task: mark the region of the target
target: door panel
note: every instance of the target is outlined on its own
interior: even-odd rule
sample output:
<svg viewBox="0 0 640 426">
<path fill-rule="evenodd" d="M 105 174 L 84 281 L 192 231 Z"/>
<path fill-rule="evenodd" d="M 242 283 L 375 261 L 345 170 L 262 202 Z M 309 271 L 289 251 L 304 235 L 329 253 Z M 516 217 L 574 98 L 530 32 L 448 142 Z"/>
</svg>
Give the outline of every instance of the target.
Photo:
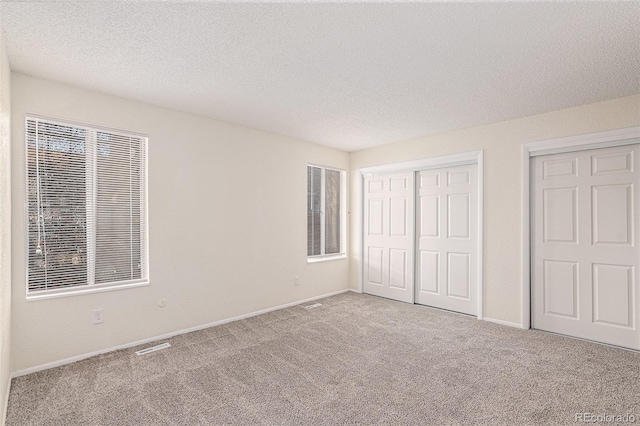
<svg viewBox="0 0 640 426">
<path fill-rule="evenodd" d="M 629 266 L 613 265 L 593 264 L 593 288 L 594 306 L 593 321 L 597 323 L 602 323 L 626 327 L 633 327 L 633 293 L 634 289 L 633 276 L 633 267 Z"/>
<path fill-rule="evenodd" d="M 569 243 L 577 243 L 577 188 L 573 188 L 558 188 L 544 189 L 543 194 L 544 216 L 543 220 L 544 242 Z"/>
<path fill-rule="evenodd" d="M 477 314 L 477 241 L 478 237 L 477 224 L 478 211 L 477 190 L 477 165 L 466 165 L 419 172 L 417 181 L 419 185 L 418 193 L 417 230 L 417 274 L 416 303 L 437 307 L 473 315 Z"/>
<path fill-rule="evenodd" d="M 632 245 L 633 241 L 632 229 L 633 215 L 632 190 L 632 184 L 624 184 L 620 185 L 592 186 L 592 195 L 593 239 L 594 244 L 615 244 Z"/>
<path fill-rule="evenodd" d="M 572 262 L 545 260 L 543 268 L 544 313 L 551 315 L 557 315 L 572 318 L 577 318 L 578 297 L 577 276 L 578 275 L 577 262 Z"/>
<path fill-rule="evenodd" d="M 427 195 L 420 198 L 420 209 L 422 213 L 419 217 L 420 223 L 420 237 L 432 237 L 439 238 L 439 195 Z"/>
<path fill-rule="evenodd" d="M 447 196 L 448 202 L 448 238 L 456 238 L 469 239 L 470 237 L 469 231 L 470 211 L 469 193 L 462 194 L 451 194 Z"/>
<path fill-rule="evenodd" d="M 389 273 L 389 286 L 399 289 L 407 289 L 407 284 L 406 268 L 407 266 L 407 251 L 399 249 L 389 249 L 390 264 Z"/>
<path fill-rule="evenodd" d="M 369 235 L 381 236 L 383 232 L 383 206 L 384 208 L 383 200 L 379 199 L 373 199 L 369 200 L 368 219 L 368 225 Z"/>
<path fill-rule="evenodd" d="M 439 257 L 440 253 L 435 251 L 427 251 L 425 250 L 420 252 L 420 262 L 419 266 L 420 274 L 419 279 L 421 292 L 427 292 L 437 294 L 439 281 L 438 279 L 439 273 Z"/>
<path fill-rule="evenodd" d="M 470 258 L 470 254 L 466 253 L 448 253 L 448 276 L 447 284 L 448 288 L 447 292 L 447 296 L 457 297 L 465 299 L 469 299 L 470 289 L 470 272 L 469 268 Z"/>
<path fill-rule="evenodd" d="M 640 252 L 637 246 L 639 227 L 637 221 L 639 193 L 638 175 L 640 154 L 640 146 L 634 145 L 542 156 L 532 158 L 532 324 L 535 328 L 636 349 L 640 349 L 640 324 L 637 311 L 640 299 L 635 273 L 640 265 Z"/>
<path fill-rule="evenodd" d="M 406 206 L 407 204 L 407 197 L 394 197 L 389 200 L 390 208 L 390 236 L 397 237 L 407 237 L 407 222 L 408 214 Z"/>
<path fill-rule="evenodd" d="M 368 247 L 368 280 L 370 284 L 383 285 L 383 255 L 384 249 L 379 247 Z"/>
<path fill-rule="evenodd" d="M 364 250 L 366 254 L 363 272 L 364 292 L 405 302 L 413 303 L 413 262 L 414 180 L 412 172 L 383 176 L 367 176 L 364 180 L 365 196 L 364 205 Z"/>
</svg>

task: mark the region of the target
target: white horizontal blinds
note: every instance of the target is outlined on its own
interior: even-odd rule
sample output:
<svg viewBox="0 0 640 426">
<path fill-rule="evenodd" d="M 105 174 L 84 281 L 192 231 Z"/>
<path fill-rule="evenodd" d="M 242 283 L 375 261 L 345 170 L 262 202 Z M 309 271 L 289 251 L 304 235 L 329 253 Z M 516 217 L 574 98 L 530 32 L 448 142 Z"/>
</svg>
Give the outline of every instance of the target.
<svg viewBox="0 0 640 426">
<path fill-rule="evenodd" d="M 34 291 L 146 279 L 146 169 L 146 138 L 138 136 L 28 118 L 27 123 L 28 224 L 28 291 Z"/>
<path fill-rule="evenodd" d="M 321 255 L 321 245 L 322 241 L 321 234 L 322 220 L 321 222 L 322 184 L 322 169 L 317 167 L 308 166 L 308 195 L 307 199 L 308 203 L 308 221 L 307 225 L 308 243 L 308 256 Z"/>
<path fill-rule="evenodd" d="M 307 252 L 308 256 L 321 256 L 341 253 L 342 244 L 341 237 L 341 219 L 342 211 L 341 198 L 343 172 L 321 167 L 308 166 L 308 184 L 307 188 L 308 220 L 307 224 L 308 242 Z"/>
<path fill-rule="evenodd" d="M 85 160 L 87 131 L 82 128 L 28 119 L 26 129 L 26 146 L 28 190 L 27 199 L 28 209 L 28 290 L 33 291 L 81 285 L 87 285 L 87 248 L 86 205 L 86 181 Z"/>
<path fill-rule="evenodd" d="M 96 133 L 95 213 L 95 284 L 141 279 L 142 275 L 142 236 L 143 216 L 142 203 L 144 138 L 135 137 L 100 131 Z"/>
<path fill-rule="evenodd" d="M 341 232 L 340 213 L 341 206 L 340 205 L 341 196 L 340 192 L 341 188 L 341 172 L 336 170 L 326 169 L 325 172 L 325 213 L 324 217 L 325 221 L 325 254 L 333 254 L 340 253 L 341 244 L 340 239 Z"/>
</svg>

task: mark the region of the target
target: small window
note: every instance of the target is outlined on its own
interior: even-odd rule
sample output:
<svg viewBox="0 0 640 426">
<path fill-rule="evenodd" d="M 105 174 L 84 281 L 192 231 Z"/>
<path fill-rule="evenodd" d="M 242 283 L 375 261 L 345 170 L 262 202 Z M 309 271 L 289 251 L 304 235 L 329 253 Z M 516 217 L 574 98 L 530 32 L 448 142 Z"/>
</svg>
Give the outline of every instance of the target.
<svg viewBox="0 0 640 426">
<path fill-rule="evenodd" d="M 27 295 L 31 296 L 75 290 L 141 283 L 148 281 L 146 219 L 147 204 L 146 189 L 146 156 L 147 138 L 142 136 L 43 119 L 27 117 L 26 124 L 27 198 Z"/>
<path fill-rule="evenodd" d="M 344 171 L 314 166 L 308 166 L 308 184 L 307 209 L 308 213 L 307 234 L 308 238 L 307 253 L 309 257 L 319 258 L 345 254 L 345 245 L 343 228 L 344 180 Z"/>
</svg>

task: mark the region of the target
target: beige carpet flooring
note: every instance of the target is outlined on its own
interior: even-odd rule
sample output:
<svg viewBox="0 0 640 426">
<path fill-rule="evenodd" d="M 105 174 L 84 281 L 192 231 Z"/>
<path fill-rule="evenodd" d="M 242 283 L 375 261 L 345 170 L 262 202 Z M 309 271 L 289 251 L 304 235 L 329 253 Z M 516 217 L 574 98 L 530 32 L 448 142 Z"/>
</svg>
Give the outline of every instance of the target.
<svg viewBox="0 0 640 426">
<path fill-rule="evenodd" d="M 577 413 L 634 415 L 640 425 L 640 353 L 536 331 L 522 330 L 479 321 L 474 318 L 365 295 L 348 293 L 319 300 L 321 307 L 310 310 L 297 306 L 169 339 L 171 348 L 139 357 L 133 353 L 141 347 L 118 351 L 12 380 L 7 425 L 333 425 L 356 424 L 421 425 L 475 424 L 502 425 L 531 424 L 573 424 Z"/>
</svg>

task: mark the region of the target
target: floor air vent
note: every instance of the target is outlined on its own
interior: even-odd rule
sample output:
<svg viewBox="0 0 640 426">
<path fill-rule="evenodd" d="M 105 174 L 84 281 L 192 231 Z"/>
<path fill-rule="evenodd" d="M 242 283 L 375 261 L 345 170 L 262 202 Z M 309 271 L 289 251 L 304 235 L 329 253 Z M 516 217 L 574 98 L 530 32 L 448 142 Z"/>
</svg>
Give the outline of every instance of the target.
<svg viewBox="0 0 640 426">
<path fill-rule="evenodd" d="M 312 309 L 322 306 L 322 304 L 320 303 L 317 303 L 313 304 L 305 306 L 305 309 Z"/>
<path fill-rule="evenodd" d="M 171 346 L 168 342 L 162 344 L 151 347 L 137 351 L 136 350 L 136 355 L 144 355 L 153 352 L 170 347 Z"/>
</svg>

